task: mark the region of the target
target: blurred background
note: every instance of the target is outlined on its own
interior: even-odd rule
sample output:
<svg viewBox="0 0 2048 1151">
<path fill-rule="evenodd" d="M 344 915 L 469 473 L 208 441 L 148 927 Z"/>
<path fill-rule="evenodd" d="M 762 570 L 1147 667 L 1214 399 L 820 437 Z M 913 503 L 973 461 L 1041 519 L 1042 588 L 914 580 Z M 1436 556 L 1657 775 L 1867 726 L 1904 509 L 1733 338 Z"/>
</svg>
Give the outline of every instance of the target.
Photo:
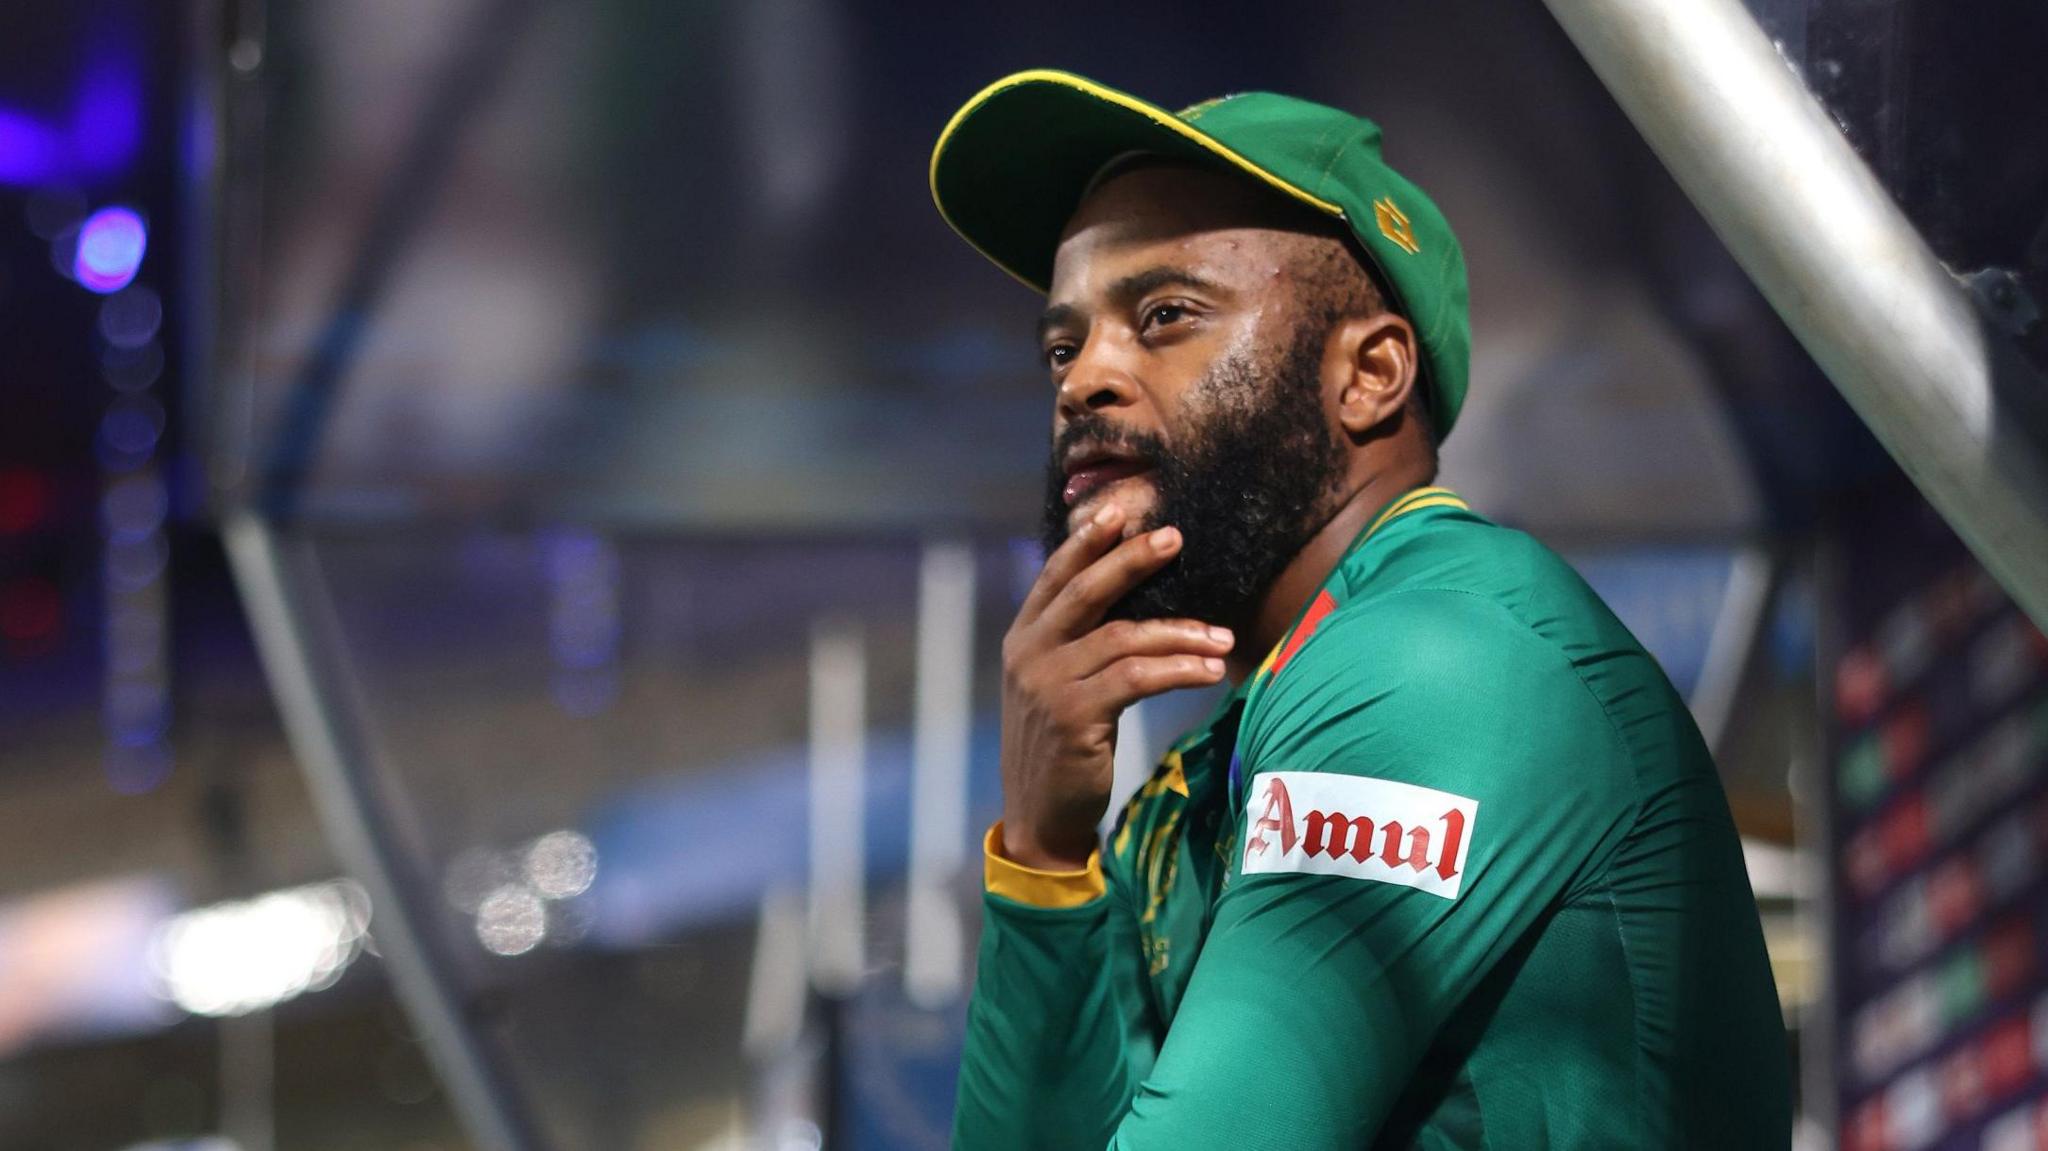
<svg viewBox="0 0 2048 1151">
<path fill-rule="evenodd" d="M 662 1151 L 944 1147 L 978 915 L 978 835 L 997 812 L 995 650 L 1029 578 L 1049 406 L 1031 332 L 1037 301 L 950 235 L 929 203 L 927 154 L 946 117 L 985 82 L 1024 66 L 1070 67 L 1173 107 L 1219 93 L 1273 87 L 1373 116 L 1392 160 L 1436 196 L 1467 248 L 1476 344 L 1470 404 L 1445 452 L 1444 483 L 1566 553 L 1663 663 L 1713 745 L 1744 842 L 1800 1076 L 1800 1148 L 2048 1147 L 2048 642 L 1959 544 L 1771 312 L 1541 6 L 1525 2 L 947 5 L 930 0 L 589 0 L 14 0 L 0 15 L 0 1148 L 34 1151 Z M 2048 249 L 2048 13 L 2024 0 L 1750 0 L 1749 8 L 1932 247 L 2039 367 Z M 1130 782 L 1208 701 L 1166 696 L 1126 716 L 1118 774 Z"/>
</svg>

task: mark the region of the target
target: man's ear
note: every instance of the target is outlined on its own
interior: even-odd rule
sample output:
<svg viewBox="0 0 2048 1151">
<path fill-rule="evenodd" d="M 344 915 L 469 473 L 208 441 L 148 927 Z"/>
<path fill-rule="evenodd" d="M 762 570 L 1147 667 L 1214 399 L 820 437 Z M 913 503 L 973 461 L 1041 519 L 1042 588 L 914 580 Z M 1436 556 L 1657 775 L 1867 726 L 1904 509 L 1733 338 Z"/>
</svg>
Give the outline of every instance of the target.
<svg viewBox="0 0 2048 1151">
<path fill-rule="evenodd" d="M 1352 437 L 1364 437 L 1404 408 L 1414 385 L 1417 366 L 1416 342 L 1413 329 L 1405 319 L 1388 311 L 1377 315 L 1344 319 L 1337 325 L 1332 368 L 1338 372 L 1336 409 L 1340 425 Z"/>
</svg>

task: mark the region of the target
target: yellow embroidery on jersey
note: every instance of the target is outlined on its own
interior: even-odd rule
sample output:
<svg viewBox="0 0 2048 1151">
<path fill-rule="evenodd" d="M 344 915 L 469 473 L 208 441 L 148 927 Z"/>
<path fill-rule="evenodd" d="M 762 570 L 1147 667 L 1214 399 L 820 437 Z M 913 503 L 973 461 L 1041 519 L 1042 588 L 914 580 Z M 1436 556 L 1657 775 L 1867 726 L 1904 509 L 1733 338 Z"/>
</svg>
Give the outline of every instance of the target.
<svg viewBox="0 0 2048 1151">
<path fill-rule="evenodd" d="M 1132 796 L 1126 805 L 1122 824 L 1112 842 L 1112 853 L 1121 859 L 1128 853 L 1131 832 L 1147 802 L 1170 790 L 1186 799 L 1189 795 L 1181 749 L 1175 748 L 1163 756 L 1153 774 Z"/>
<path fill-rule="evenodd" d="M 1112 844 L 1112 853 L 1119 859 L 1124 858 L 1128 851 L 1132 827 L 1135 822 L 1142 803 L 1142 797 L 1134 797 L 1127 805 L 1123 822 Z"/>
<path fill-rule="evenodd" d="M 1170 940 L 1167 936 L 1149 938 L 1143 941 L 1143 949 L 1148 957 L 1147 971 L 1149 976 L 1155 977 L 1166 971 L 1170 964 L 1169 954 L 1170 948 Z"/>
<path fill-rule="evenodd" d="M 1140 922 L 1148 925 L 1154 920 L 1177 876 L 1177 853 L 1172 834 L 1177 828 L 1181 812 L 1173 812 L 1152 835 L 1141 851 L 1141 860 L 1147 879 L 1148 901 Z"/>
<path fill-rule="evenodd" d="M 1185 798 L 1189 796 L 1185 775 L 1182 753 L 1176 749 L 1165 754 L 1152 777 L 1141 789 L 1140 794 L 1146 798 L 1154 797 L 1165 791 L 1171 791 Z"/>
</svg>

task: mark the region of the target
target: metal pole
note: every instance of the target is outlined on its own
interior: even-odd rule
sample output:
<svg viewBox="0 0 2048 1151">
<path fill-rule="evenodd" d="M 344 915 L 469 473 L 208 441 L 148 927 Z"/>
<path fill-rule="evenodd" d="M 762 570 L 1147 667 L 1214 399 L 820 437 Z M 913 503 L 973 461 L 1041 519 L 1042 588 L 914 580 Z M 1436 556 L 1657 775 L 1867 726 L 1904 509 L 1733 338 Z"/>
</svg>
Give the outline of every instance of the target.
<svg viewBox="0 0 2048 1151">
<path fill-rule="evenodd" d="M 350 695 L 346 678 L 331 657 L 331 618 L 308 556 L 294 550 L 259 518 L 246 512 L 230 515 L 222 530 L 232 571 L 294 755 L 303 772 L 327 840 L 350 873 L 368 891 L 375 918 L 374 933 L 398 997 L 415 1025 L 459 1117 L 481 1151 L 542 1151 L 547 1146 L 510 1079 L 476 1029 L 480 1023 L 467 1009 L 427 903 L 407 896 L 420 885 L 406 883 L 401 868 L 405 855 L 397 840 L 395 814 L 338 703 Z"/>
<path fill-rule="evenodd" d="M 1766 551 L 1752 547 L 1735 552 L 1728 581 L 1718 609 L 1699 674 L 1687 703 L 1708 746 L 1718 757 L 1732 720 L 1737 698 L 1757 644 L 1768 624 L 1776 577 L 1774 561 Z"/>
<path fill-rule="evenodd" d="M 827 998 L 850 995 L 859 989 L 865 965 L 865 892 L 866 648 L 862 630 L 857 620 L 823 620 L 813 627 L 810 661 L 809 737 L 809 938 L 813 985 Z"/>
<path fill-rule="evenodd" d="M 412 127 L 412 133 L 372 211 L 368 228 L 352 245 L 354 260 L 325 328 L 315 340 L 283 404 L 257 499 L 276 522 L 287 522 L 297 508 L 323 438 L 326 421 L 338 403 L 347 375 L 373 326 L 371 321 L 401 266 L 415 232 L 429 215 L 444 179 L 462 153 L 459 145 L 514 60 L 524 35 L 543 6 L 541 0 L 489 0 L 475 6 L 470 25 L 450 40 L 449 59 L 442 65 Z"/>
<path fill-rule="evenodd" d="M 1738 0 L 1545 0 L 1552 14 L 1723 242 L 1849 403 L 1985 566 L 2040 624 L 2048 625 L 2048 463 L 2043 460 L 2040 377 L 1978 312 Z"/>
<path fill-rule="evenodd" d="M 218 1021 L 221 1131 L 233 1140 L 237 1151 L 276 1151 L 275 1091 L 275 1022 L 273 1010 L 265 1009 L 243 1016 L 228 1016 Z"/>
<path fill-rule="evenodd" d="M 968 859 L 968 775 L 971 741 L 975 569 L 972 548 L 963 542 L 927 545 L 921 563 L 917 631 L 917 657 L 911 791 L 911 836 L 904 974 L 907 997 L 920 1006 L 934 1008 L 955 1001 L 964 989 L 964 934 L 952 888 Z"/>
</svg>

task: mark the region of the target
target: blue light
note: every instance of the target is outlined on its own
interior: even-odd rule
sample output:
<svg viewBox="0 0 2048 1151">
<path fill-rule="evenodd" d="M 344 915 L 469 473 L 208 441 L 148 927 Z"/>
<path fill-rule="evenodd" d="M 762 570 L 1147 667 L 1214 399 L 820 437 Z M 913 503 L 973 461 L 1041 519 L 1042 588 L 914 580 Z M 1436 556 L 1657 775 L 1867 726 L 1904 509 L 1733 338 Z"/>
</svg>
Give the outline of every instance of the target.
<svg viewBox="0 0 2048 1151">
<path fill-rule="evenodd" d="M 131 168 L 143 147 L 145 127 L 144 89 L 146 74 L 137 45 L 130 39 L 105 40 L 91 50 L 77 79 L 68 116 L 42 118 L 15 106 L 0 107 L 0 185 L 34 186 L 83 177 L 96 179 L 117 175 Z"/>
<path fill-rule="evenodd" d="M 147 229 L 139 215 L 126 207 L 109 207 L 94 213 L 83 223 L 79 234 L 73 274 L 82 285 L 97 293 L 108 294 L 125 287 L 136 275 L 147 247 Z"/>
<path fill-rule="evenodd" d="M 84 49 L 74 88 L 70 115 L 42 118 L 17 106 L 0 106 L 0 185 L 37 186 L 58 180 L 101 179 L 129 170 L 141 152 L 146 111 L 142 92 L 148 77 L 134 29 L 106 29 L 101 38 Z"/>
<path fill-rule="evenodd" d="M 118 57 L 98 60 L 83 77 L 74 105 L 69 142 L 72 161 L 82 172 L 105 174 L 126 170 L 139 151 L 142 137 L 141 77 L 133 64 Z"/>
<path fill-rule="evenodd" d="M 31 117 L 10 109 L 0 108 L 0 184 L 28 185 L 46 181 L 56 174 L 63 160 L 64 141 L 58 134 Z"/>
</svg>

